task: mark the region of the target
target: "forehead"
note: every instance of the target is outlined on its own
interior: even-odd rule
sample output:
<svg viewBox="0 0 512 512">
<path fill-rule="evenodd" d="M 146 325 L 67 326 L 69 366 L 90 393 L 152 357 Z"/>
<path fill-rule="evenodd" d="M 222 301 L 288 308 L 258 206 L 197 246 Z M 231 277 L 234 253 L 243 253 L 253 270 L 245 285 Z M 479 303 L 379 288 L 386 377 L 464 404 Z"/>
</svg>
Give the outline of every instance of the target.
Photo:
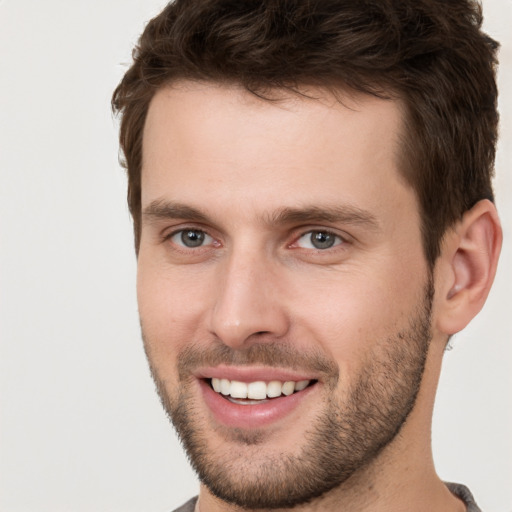
<svg viewBox="0 0 512 512">
<path fill-rule="evenodd" d="M 205 208 L 232 204 L 235 198 L 244 197 L 239 204 L 241 210 L 269 210 L 301 204 L 317 204 L 322 201 L 352 204 L 370 200 L 376 206 L 400 189 L 412 194 L 399 173 L 400 140 L 403 122 L 400 102 L 355 93 L 334 95 L 320 88 L 307 89 L 303 95 L 277 91 L 270 99 L 262 99 L 240 88 L 208 83 L 182 82 L 158 91 L 150 104 L 143 137 L 142 205 L 161 199 L 169 199 Z M 217 202 L 209 205 L 212 194 Z"/>
</svg>

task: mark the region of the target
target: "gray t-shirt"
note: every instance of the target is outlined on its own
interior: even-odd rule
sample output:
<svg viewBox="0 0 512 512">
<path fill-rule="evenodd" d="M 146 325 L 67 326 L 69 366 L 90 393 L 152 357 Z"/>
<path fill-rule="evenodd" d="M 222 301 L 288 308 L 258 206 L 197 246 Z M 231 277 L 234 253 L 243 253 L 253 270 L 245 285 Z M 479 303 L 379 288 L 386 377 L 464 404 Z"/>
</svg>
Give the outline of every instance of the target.
<svg viewBox="0 0 512 512">
<path fill-rule="evenodd" d="M 473 497 L 471 493 L 467 487 L 461 484 L 445 482 L 448 488 L 453 494 L 459 498 L 465 503 L 467 508 L 467 512 L 482 512 L 475 502 Z"/>
<path fill-rule="evenodd" d="M 197 497 L 194 497 L 186 503 L 177 509 L 172 512 L 194 512 L 194 509 L 197 501 Z"/>
<path fill-rule="evenodd" d="M 471 493 L 468 488 L 463 485 L 454 483 L 446 483 L 447 487 L 453 494 L 461 499 L 465 503 L 467 508 L 467 512 L 481 512 L 481 509 L 477 506 Z M 195 505 L 197 501 L 197 497 L 194 497 L 182 506 L 175 510 L 174 512 L 194 512 Z"/>
</svg>

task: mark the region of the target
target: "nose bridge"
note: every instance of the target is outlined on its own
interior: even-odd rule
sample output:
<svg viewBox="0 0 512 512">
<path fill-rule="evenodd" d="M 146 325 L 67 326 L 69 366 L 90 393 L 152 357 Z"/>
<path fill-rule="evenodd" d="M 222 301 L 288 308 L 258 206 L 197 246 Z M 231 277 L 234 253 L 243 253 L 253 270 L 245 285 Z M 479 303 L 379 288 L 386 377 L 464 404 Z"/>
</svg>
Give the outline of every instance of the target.
<svg viewBox="0 0 512 512">
<path fill-rule="evenodd" d="M 284 307 L 279 297 L 278 291 L 279 287 L 274 266 L 276 265 L 272 258 L 262 250 L 258 250 L 247 245 L 234 248 L 223 262 L 218 277 L 218 285 L 212 310 L 211 330 L 223 343 L 234 348 L 241 348 L 249 343 L 254 334 L 266 333 L 275 337 L 281 336 L 287 331 L 288 325 Z"/>
</svg>

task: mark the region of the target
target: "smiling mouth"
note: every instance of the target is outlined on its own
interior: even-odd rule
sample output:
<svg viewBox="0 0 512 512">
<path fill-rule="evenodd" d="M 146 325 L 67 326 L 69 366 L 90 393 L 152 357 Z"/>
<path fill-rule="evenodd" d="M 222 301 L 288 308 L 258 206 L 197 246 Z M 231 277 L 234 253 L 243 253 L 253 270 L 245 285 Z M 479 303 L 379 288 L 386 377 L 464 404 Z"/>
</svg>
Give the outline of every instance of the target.
<svg viewBox="0 0 512 512">
<path fill-rule="evenodd" d="M 287 381 L 281 381 L 275 380 L 267 382 L 264 381 L 244 382 L 226 379 L 212 378 L 206 380 L 214 391 L 229 401 L 236 404 L 243 405 L 255 405 L 264 403 L 277 398 L 289 396 L 304 390 L 318 381 L 315 380 Z"/>
</svg>

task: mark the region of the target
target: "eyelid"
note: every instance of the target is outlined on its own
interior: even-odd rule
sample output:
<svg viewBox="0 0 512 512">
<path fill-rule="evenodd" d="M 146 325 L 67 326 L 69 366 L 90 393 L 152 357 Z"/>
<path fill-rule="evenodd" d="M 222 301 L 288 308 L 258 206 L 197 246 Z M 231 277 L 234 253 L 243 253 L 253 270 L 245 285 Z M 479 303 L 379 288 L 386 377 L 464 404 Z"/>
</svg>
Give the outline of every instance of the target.
<svg viewBox="0 0 512 512">
<path fill-rule="evenodd" d="M 213 237 L 210 232 L 211 230 L 207 227 L 198 223 L 187 221 L 181 222 L 177 220 L 176 224 L 168 224 L 160 230 L 160 235 L 163 240 L 168 239 L 177 233 L 188 230 L 192 230 L 199 231 L 203 232 Z"/>
<path fill-rule="evenodd" d="M 319 252 L 325 252 L 329 250 L 333 250 L 342 245 L 353 242 L 354 238 L 344 232 L 341 232 L 334 228 L 328 227 L 313 226 L 311 227 L 304 227 L 293 230 L 297 233 L 293 236 L 293 241 L 287 247 L 292 248 L 311 250 L 315 250 Z M 173 242 L 174 245 L 185 250 L 196 250 L 214 245 L 214 246 L 219 247 L 223 245 L 220 241 L 218 236 L 212 233 L 210 229 L 202 225 L 191 223 L 187 223 L 169 227 L 162 231 L 161 237 L 162 243 L 169 242 L 175 236 L 187 230 L 201 232 L 213 240 L 195 248 L 186 246 L 175 242 Z M 303 237 L 314 232 L 322 232 L 333 236 L 340 241 L 336 243 L 332 247 L 324 249 L 310 248 L 304 248 L 297 245 L 298 241 Z"/>
<path fill-rule="evenodd" d="M 341 233 L 335 229 L 331 228 L 319 227 L 312 227 L 310 228 L 305 228 L 300 231 L 297 236 L 294 237 L 293 242 L 289 246 L 290 248 L 294 248 L 324 252 L 331 250 L 334 250 L 339 247 L 351 242 L 353 238 L 345 233 Z M 331 247 L 325 249 L 311 248 L 305 248 L 298 245 L 299 240 L 305 236 L 317 232 L 319 232 L 331 235 L 340 240 Z"/>
<path fill-rule="evenodd" d="M 216 245 L 220 246 L 220 242 L 218 240 L 214 235 L 209 232 L 209 230 L 202 226 L 187 224 L 183 224 L 179 226 L 174 226 L 169 230 L 165 230 L 162 234 L 162 243 L 171 242 L 177 247 L 183 250 L 197 250 L 203 248 L 203 249 L 212 245 Z M 175 241 L 172 241 L 172 238 L 186 231 L 195 231 L 203 233 L 207 237 L 211 239 L 211 241 L 202 245 L 195 247 L 188 247 Z"/>
</svg>

